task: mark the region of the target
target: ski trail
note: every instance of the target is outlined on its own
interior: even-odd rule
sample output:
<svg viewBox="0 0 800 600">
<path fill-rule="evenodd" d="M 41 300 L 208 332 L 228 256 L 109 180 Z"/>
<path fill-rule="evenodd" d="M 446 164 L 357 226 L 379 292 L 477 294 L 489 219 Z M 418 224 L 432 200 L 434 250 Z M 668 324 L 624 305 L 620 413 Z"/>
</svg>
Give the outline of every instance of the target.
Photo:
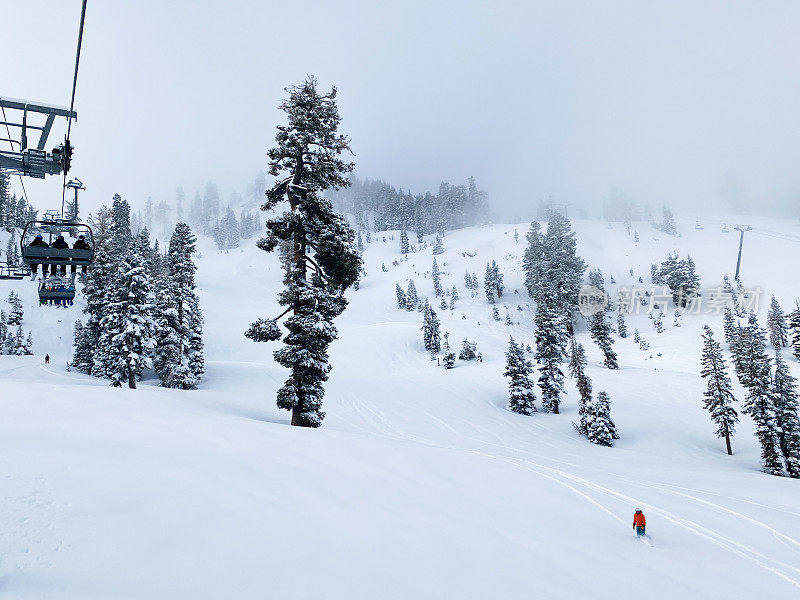
<svg viewBox="0 0 800 600">
<path fill-rule="evenodd" d="M 677 495 L 714 508 L 733 515 L 737 517 L 767 530 L 777 538 L 783 541 L 788 545 L 792 545 L 800 550 L 800 541 L 793 538 L 782 533 L 765 523 L 726 507 L 688 494 L 650 484 L 642 484 L 649 487 Z"/>
<path fill-rule="evenodd" d="M 800 573 L 800 569 L 774 558 L 769 557 L 740 542 L 726 537 L 689 519 L 682 518 L 660 507 L 609 489 L 574 475 L 543 465 L 535 465 L 541 468 L 554 472 L 570 480 L 607 494 L 612 497 L 616 497 L 630 503 L 642 506 L 665 519 L 689 531 L 694 534 L 707 539 L 718 546 L 750 561 L 800 589 L 800 582 L 768 563 L 768 561 L 786 569 Z"/>
</svg>

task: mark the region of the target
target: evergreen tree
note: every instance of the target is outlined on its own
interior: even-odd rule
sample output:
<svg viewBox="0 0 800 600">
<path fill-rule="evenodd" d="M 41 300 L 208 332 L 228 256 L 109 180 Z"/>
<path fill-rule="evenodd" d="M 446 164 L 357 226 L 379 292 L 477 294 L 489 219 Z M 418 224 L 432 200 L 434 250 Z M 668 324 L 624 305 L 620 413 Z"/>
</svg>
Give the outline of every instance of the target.
<svg viewBox="0 0 800 600">
<path fill-rule="evenodd" d="M 732 349 L 738 334 L 738 327 L 735 321 L 732 308 L 728 305 L 726 305 L 723 310 L 723 328 L 725 339 L 728 345 L 728 347 Z"/>
<path fill-rule="evenodd" d="M 587 426 L 588 410 L 592 400 L 592 385 L 591 380 L 585 373 L 585 369 L 587 362 L 583 346 L 577 342 L 573 335 L 571 338 L 571 350 L 570 361 L 568 365 L 568 371 L 571 377 L 576 380 L 576 384 L 580 397 L 578 412 L 580 419 L 579 423 L 576 427 L 581 434 L 587 435 Z"/>
<path fill-rule="evenodd" d="M 513 412 L 525 415 L 531 415 L 536 412 L 535 399 L 531 377 L 533 367 L 532 363 L 525 358 L 523 348 L 510 337 L 509 347 L 506 353 L 506 367 L 503 375 L 509 379 L 509 409 Z"/>
<path fill-rule="evenodd" d="M 196 239 L 187 224 L 178 222 L 171 237 L 164 273 L 159 279 L 156 299 L 157 315 L 156 349 L 153 364 L 163 387 L 183 389 L 196 389 L 204 372 L 202 333 L 203 319 L 195 289 L 195 279 L 196 267 L 192 258 L 196 250 Z"/>
<path fill-rule="evenodd" d="M 404 310 L 408 308 L 407 299 L 405 293 L 398 283 L 396 286 L 396 291 L 397 307 Z"/>
<path fill-rule="evenodd" d="M 800 361 L 800 303 L 798 303 L 796 310 L 789 314 L 788 322 L 793 355 Z"/>
<path fill-rule="evenodd" d="M 567 319 L 566 326 L 571 330 L 571 317 L 577 309 L 578 297 L 586 266 L 583 260 L 577 256 L 577 244 L 575 234 L 571 229 L 570 221 L 562 215 L 556 212 L 551 212 L 546 233 L 543 237 L 544 268 L 541 272 L 546 274 L 548 286 L 540 285 L 540 289 L 544 287 L 553 287 L 553 297 L 559 315 Z M 534 294 L 534 298 L 538 303 L 538 299 Z"/>
<path fill-rule="evenodd" d="M 441 282 L 441 273 L 438 266 L 436 259 L 434 258 L 432 267 L 431 272 L 431 276 L 433 284 L 435 296 L 443 296 L 443 288 Z"/>
<path fill-rule="evenodd" d="M 527 237 L 528 245 L 525 251 L 523 259 L 523 268 L 525 275 L 524 284 L 528 293 L 532 298 L 536 297 L 546 267 L 544 263 L 544 252 L 541 232 L 538 221 L 532 221 Z"/>
<path fill-rule="evenodd" d="M 587 439 L 591 442 L 598 445 L 609 447 L 613 445 L 613 440 L 619 439 L 616 428 L 611 416 L 610 403 L 610 396 L 604 391 L 600 391 L 596 399 L 589 403 L 586 410 L 585 418 Z"/>
<path fill-rule="evenodd" d="M 406 296 L 406 310 L 410 311 L 416 309 L 419 302 L 416 288 L 413 280 L 410 280 L 409 283 Z"/>
<path fill-rule="evenodd" d="M 11 307 L 7 316 L 7 324 L 10 326 L 17 326 L 22 324 L 24 312 L 22 302 L 17 294 L 13 291 L 10 291 L 7 301 Z"/>
<path fill-rule="evenodd" d="M 610 309 L 609 303 L 606 301 L 602 309 L 589 317 L 589 327 L 592 339 L 603 351 L 605 358 L 604 365 L 610 369 L 618 369 L 617 357 L 613 347 L 614 341 L 611 335 L 612 328 L 607 316 Z M 601 271 L 599 269 L 589 272 L 589 283 L 600 291 L 605 296 L 604 280 Z"/>
<path fill-rule="evenodd" d="M 619 310 L 617 317 L 617 329 L 618 333 L 621 338 L 627 338 L 627 329 L 626 324 L 622 310 Z"/>
<path fill-rule="evenodd" d="M 435 255 L 442 254 L 444 251 L 443 242 L 441 234 L 437 234 L 433 248 L 433 254 Z"/>
<path fill-rule="evenodd" d="M 773 390 L 777 423 L 779 430 L 779 442 L 789 476 L 793 478 L 800 478 L 800 418 L 798 414 L 798 402 L 797 381 L 790 373 L 787 363 L 782 359 L 780 352 L 776 352 L 775 369 L 773 380 Z"/>
<path fill-rule="evenodd" d="M 75 368 L 84 373 L 90 373 L 92 368 L 92 356 L 87 345 L 85 337 L 88 333 L 80 320 L 76 320 L 74 325 L 73 336 L 73 341 L 74 353 L 70 365 Z"/>
<path fill-rule="evenodd" d="M 334 88 L 328 94 L 319 94 L 315 78 L 309 77 L 302 85 L 288 88 L 289 97 L 279 107 L 288 115 L 288 125 L 278 127 L 277 146 L 269 151 L 270 173 L 276 177 L 283 173 L 289 174 L 272 188 L 262 209 L 268 212 L 284 201 L 288 202 L 289 210 L 267 222 L 268 235 L 257 243 L 260 249 L 273 252 L 280 241 L 290 241 L 292 248 L 292 264 L 284 279 L 284 289 L 278 300 L 292 315 L 284 323 L 289 332 L 283 339 L 284 347 L 274 353 L 276 362 L 291 370 L 291 375 L 278 392 L 278 407 L 292 411 L 292 425 L 314 427 L 320 426 L 324 417 L 322 410 L 323 386 L 331 367 L 328 361 L 328 346 L 338 335 L 332 320 L 346 309 L 347 303 L 344 293 L 359 277 L 361 260 L 354 243 L 355 234 L 342 216 L 335 213 L 329 200 L 320 195 L 326 190 L 344 188 L 350 184 L 345 175 L 355 167 L 339 156 L 349 149 L 349 138 L 337 132 L 340 121 Z M 263 320 L 254 323 L 247 335 L 258 342 L 278 339 L 274 318 L 268 324 Z"/>
<path fill-rule="evenodd" d="M 503 296 L 504 288 L 503 277 L 499 270 L 499 268 L 494 259 L 491 264 L 491 279 L 495 289 L 495 293 L 497 298 L 501 298 Z"/>
<path fill-rule="evenodd" d="M 433 309 L 426 303 L 424 308 L 423 325 L 423 342 L 425 350 L 433 356 L 439 353 L 441 349 L 440 327 L 438 317 Z"/>
<path fill-rule="evenodd" d="M 732 405 L 734 400 L 731 381 L 727 373 L 720 345 L 713 337 L 712 331 L 707 324 L 704 328 L 703 338 L 704 344 L 701 362 L 701 377 L 707 379 L 707 389 L 704 393 L 704 408 L 709 411 L 713 422 L 717 425 L 716 436 L 725 439 L 728 456 L 732 455 L 731 442 L 731 436 L 735 431 L 735 425 L 738 421 L 738 415 Z"/>
<path fill-rule="evenodd" d="M 785 314 L 773 294 L 767 318 L 767 328 L 769 332 L 770 342 L 776 350 L 780 350 L 788 345 L 788 326 Z"/>
<path fill-rule="evenodd" d="M 455 353 L 451 350 L 449 342 L 449 333 L 445 331 L 444 336 L 443 353 L 443 357 L 442 364 L 446 369 L 450 369 L 454 368 L 455 364 L 456 357 Z"/>
<path fill-rule="evenodd" d="M 548 412 L 559 413 L 560 397 L 564 390 L 563 381 L 563 374 L 560 364 L 565 354 L 565 349 L 567 333 L 564 319 L 560 311 L 559 304 L 555 298 L 554 291 L 545 286 L 544 293 L 539 294 L 540 298 L 537 303 L 535 320 L 536 328 L 536 352 L 535 357 L 540 366 L 538 384 L 542 391 L 542 401 L 544 409 Z"/>
<path fill-rule="evenodd" d="M 410 248 L 409 244 L 409 240 L 407 230 L 403 229 L 400 235 L 400 253 L 405 255 L 409 253 Z"/>
<path fill-rule="evenodd" d="M 765 472 L 775 475 L 782 475 L 779 441 L 779 429 L 773 393 L 770 360 L 766 352 L 766 331 L 759 326 L 755 314 L 751 313 L 746 330 L 740 334 L 735 351 L 740 354 L 739 364 L 737 368 L 740 382 L 748 391 L 743 407 L 743 412 L 752 416 L 756 426 L 756 434 L 762 449 L 762 459 Z"/>
<path fill-rule="evenodd" d="M 496 295 L 497 291 L 494 279 L 494 273 L 491 265 L 487 262 L 484 278 L 484 288 L 487 300 L 490 304 L 494 304 L 496 301 Z"/>
<path fill-rule="evenodd" d="M 150 365 L 150 354 L 155 345 L 154 334 L 155 325 L 152 314 L 154 308 L 149 275 L 146 270 L 142 249 L 136 245 L 129 250 L 128 256 L 121 261 L 117 278 L 108 295 L 109 304 L 107 312 L 101 323 L 100 345 L 106 349 L 106 371 L 114 387 L 121 387 L 125 382 L 131 390 L 136 388 L 136 381 L 144 368 Z"/>
<path fill-rule="evenodd" d="M 477 354 L 477 344 L 469 341 L 466 337 L 462 343 L 462 347 L 458 357 L 461 360 L 472 360 L 476 358 Z"/>
</svg>

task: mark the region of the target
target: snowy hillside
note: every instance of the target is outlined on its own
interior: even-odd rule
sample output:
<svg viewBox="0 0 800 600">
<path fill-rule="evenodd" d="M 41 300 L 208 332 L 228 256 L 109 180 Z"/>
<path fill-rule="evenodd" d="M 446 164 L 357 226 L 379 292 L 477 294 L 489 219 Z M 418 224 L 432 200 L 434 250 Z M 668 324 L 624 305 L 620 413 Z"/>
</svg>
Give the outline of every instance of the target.
<svg viewBox="0 0 800 600">
<path fill-rule="evenodd" d="M 620 439 L 612 449 L 592 445 L 575 432 L 577 394 L 570 379 L 561 414 L 516 415 L 507 410 L 507 384 L 502 374 L 508 337 L 533 344 L 533 309 L 522 284 L 521 262 L 528 223 L 449 231 L 439 261 L 445 288 L 459 288 L 454 311 L 436 309 L 454 348 L 466 337 L 476 342 L 484 362 L 458 362 L 452 371 L 438 367 L 422 349 L 421 314 L 396 309 L 395 287 L 413 277 L 420 295 L 433 301 L 430 246 L 400 262 L 398 235 L 376 236 L 363 253 L 367 275 L 337 324 L 341 336 L 331 347 L 332 374 L 326 392 L 324 426 L 317 430 L 288 427 L 289 414 L 275 407 L 275 392 L 287 375 L 271 358 L 277 344 L 256 344 L 242 335 L 255 318 L 275 315 L 281 275 L 278 259 L 248 246 L 219 255 L 210 239 L 200 239 L 197 280 L 205 318 L 206 376 L 199 391 L 165 390 L 152 377 L 135 390 L 109 388 L 106 381 L 67 371 L 73 321 L 82 317 L 80 300 L 69 309 L 37 306 L 35 283 L 0 280 L 0 297 L 17 290 L 25 304 L 24 328 L 33 332 L 35 357 L 0 357 L 0 596 L 11 598 L 328 598 L 332 599 L 491 598 L 797 598 L 800 593 L 800 481 L 762 474 L 752 421 L 742 416 L 729 458 L 702 404 L 703 382 L 699 376 L 700 329 L 707 322 L 721 335 L 722 315 L 685 315 L 677 328 L 668 314 L 660 335 L 645 314 L 628 320 L 652 346 L 645 352 L 630 338 L 615 339 L 621 370 L 604 369 L 601 354 L 584 329 L 576 332 L 587 351 L 594 389 L 608 391 Z M 620 224 L 574 221 L 580 256 L 620 285 L 649 284 L 650 266 L 675 250 L 693 255 L 704 286 L 718 285 L 735 267 L 738 233 L 720 233 L 720 224 L 731 216 L 704 219 L 705 230 L 694 230 L 694 220 L 678 222 L 684 237 L 676 240 L 641 223 L 637 245 Z M 797 222 L 760 219 L 746 238 L 741 270 L 746 286 L 763 286 L 762 320 L 772 293 L 787 310 L 799 294 L 795 265 L 800 233 Z M 483 294 L 471 299 L 463 284 L 466 269 L 481 277 L 490 260 L 496 260 L 507 285 L 497 322 Z M 640 543 L 630 528 L 635 506 L 645 509 L 653 546 Z M 800 364 L 791 359 L 791 370 L 800 378 Z M 514 325 L 505 324 L 506 306 Z"/>
</svg>

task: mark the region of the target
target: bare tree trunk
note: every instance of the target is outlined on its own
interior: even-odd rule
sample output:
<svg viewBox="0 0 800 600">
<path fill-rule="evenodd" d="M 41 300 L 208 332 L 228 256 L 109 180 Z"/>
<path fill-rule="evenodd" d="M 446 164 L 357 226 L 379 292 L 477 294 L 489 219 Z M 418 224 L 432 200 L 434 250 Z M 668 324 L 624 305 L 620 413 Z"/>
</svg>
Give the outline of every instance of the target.
<svg viewBox="0 0 800 600">
<path fill-rule="evenodd" d="M 136 389 L 136 376 L 133 370 L 129 368 L 128 371 L 128 385 L 130 389 Z"/>
<path fill-rule="evenodd" d="M 732 455 L 732 450 L 731 446 L 730 435 L 727 427 L 726 425 L 725 432 L 725 437 L 727 452 L 728 455 Z"/>
</svg>

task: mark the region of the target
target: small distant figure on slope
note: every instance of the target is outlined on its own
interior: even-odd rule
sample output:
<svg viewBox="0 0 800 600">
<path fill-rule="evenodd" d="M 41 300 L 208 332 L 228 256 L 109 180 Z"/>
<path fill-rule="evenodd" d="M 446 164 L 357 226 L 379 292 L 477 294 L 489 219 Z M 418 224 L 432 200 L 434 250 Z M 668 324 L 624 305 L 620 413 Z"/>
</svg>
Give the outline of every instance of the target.
<svg viewBox="0 0 800 600">
<path fill-rule="evenodd" d="M 637 508 L 634 515 L 633 522 L 633 528 L 636 532 L 638 536 L 642 536 L 646 535 L 646 520 L 644 515 L 641 509 Z"/>
<path fill-rule="evenodd" d="M 45 357 L 45 364 L 49 364 L 50 363 L 50 359 L 49 354 L 46 354 Z"/>
</svg>

